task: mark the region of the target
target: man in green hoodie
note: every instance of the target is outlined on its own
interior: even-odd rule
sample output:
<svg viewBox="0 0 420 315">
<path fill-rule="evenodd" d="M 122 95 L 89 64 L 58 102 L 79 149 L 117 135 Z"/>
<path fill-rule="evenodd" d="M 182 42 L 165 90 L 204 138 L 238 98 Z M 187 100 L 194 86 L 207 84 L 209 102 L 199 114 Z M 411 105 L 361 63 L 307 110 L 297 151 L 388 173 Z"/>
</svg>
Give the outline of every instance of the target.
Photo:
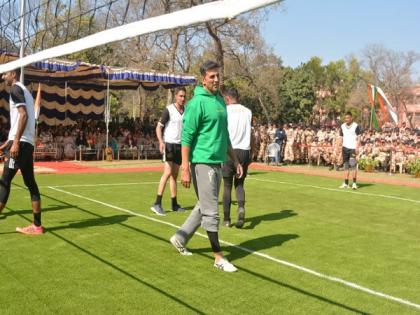
<svg viewBox="0 0 420 315">
<path fill-rule="evenodd" d="M 190 188 L 191 178 L 198 198 L 198 202 L 187 219 L 178 231 L 169 239 L 173 246 L 183 255 L 192 255 L 185 246 L 200 225 L 206 231 L 215 257 L 214 267 L 227 272 L 233 272 L 238 269 L 224 257 L 220 247 L 218 235 L 219 224 L 218 197 L 222 177 L 221 164 L 226 161 L 228 153 L 237 168 L 237 176 L 241 177 L 243 172 L 242 167 L 239 163 L 231 146 L 227 126 L 227 114 L 226 105 L 219 91 L 219 65 L 212 61 L 207 61 L 199 68 L 202 76 L 202 86 L 197 86 L 194 91 L 194 96 L 189 102 L 184 114 L 182 137 L 181 141 L 182 147 L 181 182 L 186 188 Z M 191 170 L 189 164 L 191 161 Z"/>
</svg>

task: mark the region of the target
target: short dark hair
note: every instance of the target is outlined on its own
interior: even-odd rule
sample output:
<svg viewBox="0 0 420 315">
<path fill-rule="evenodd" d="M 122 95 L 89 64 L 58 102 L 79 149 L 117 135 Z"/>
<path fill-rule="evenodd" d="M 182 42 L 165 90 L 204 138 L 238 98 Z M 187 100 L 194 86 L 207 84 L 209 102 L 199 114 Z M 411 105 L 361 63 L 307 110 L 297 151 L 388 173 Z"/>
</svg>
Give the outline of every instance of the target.
<svg viewBox="0 0 420 315">
<path fill-rule="evenodd" d="M 346 117 L 347 115 L 352 117 L 352 113 L 349 111 L 348 110 L 345 114 Z"/>
<path fill-rule="evenodd" d="M 17 68 L 13 70 L 10 72 L 15 72 L 16 76 L 16 80 L 19 80 L 20 78 L 21 72 L 21 68 Z"/>
<path fill-rule="evenodd" d="M 226 96 L 230 96 L 229 97 L 234 99 L 238 101 L 239 99 L 239 94 L 236 88 L 232 87 L 230 88 L 226 88 L 223 93 L 225 97 Z"/>
<path fill-rule="evenodd" d="M 186 88 L 182 86 L 181 87 L 177 87 L 175 90 L 175 95 L 177 95 L 180 91 L 184 91 L 182 92 L 186 93 Z"/>
<path fill-rule="evenodd" d="M 209 60 L 207 61 L 205 61 L 200 67 L 200 72 L 202 76 L 205 76 L 206 72 L 211 69 L 220 68 L 220 66 L 217 62 Z"/>
</svg>

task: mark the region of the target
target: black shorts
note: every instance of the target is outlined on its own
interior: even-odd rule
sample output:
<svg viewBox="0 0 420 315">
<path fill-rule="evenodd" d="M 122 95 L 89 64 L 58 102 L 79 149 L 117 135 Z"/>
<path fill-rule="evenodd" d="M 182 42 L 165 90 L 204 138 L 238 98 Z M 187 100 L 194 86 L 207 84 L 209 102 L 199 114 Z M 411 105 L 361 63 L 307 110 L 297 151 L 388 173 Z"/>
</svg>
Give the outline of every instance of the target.
<svg viewBox="0 0 420 315">
<path fill-rule="evenodd" d="M 176 164 L 181 165 L 182 161 L 181 150 L 181 144 L 167 143 L 165 143 L 165 151 L 163 157 L 163 161 L 166 162 L 172 162 Z"/>
<path fill-rule="evenodd" d="M 28 169 L 33 169 L 33 163 L 34 165 L 33 158 L 34 146 L 29 143 L 21 141 L 19 144 L 19 151 L 18 158 L 14 159 L 10 157 L 10 150 L 14 142 L 9 140 L 5 152 L 5 167 L 12 169 L 19 169 L 23 170 Z"/>
<path fill-rule="evenodd" d="M 346 170 L 350 168 L 351 169 L 355 168 L 357 164 L 356 157 L 356 151 L 355 149 L 351 149 L 344 147 L 343 146 L 342 151 L 344 167 Z"/>
<path fill-rule="evenodd" d="M 251 161 L 250 150 L 248 150 L 234 149 L 236 155 L 240 164 L 242 165 L 243 169 L 243 178 L 247 177 L 247 173 L 248 167 Z M 223 177 L 232 177 L 236 175 L 236 169 L 234 163 L 229 159 L 227 162 L 223 163 L 222 170 Z"/>
</svg>

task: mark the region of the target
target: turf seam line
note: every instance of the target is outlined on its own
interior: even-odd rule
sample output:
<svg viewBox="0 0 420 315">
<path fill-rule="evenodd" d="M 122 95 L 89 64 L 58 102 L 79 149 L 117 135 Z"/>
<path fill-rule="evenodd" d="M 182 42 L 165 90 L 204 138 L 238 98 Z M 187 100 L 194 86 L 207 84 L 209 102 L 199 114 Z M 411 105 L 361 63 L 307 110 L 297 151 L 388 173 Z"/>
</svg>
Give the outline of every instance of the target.
<svg viewBox="0 0 420 315">
<path fill-rule="evenodd" d="M 286 266 L 302 271 L 322 279 L 328 280 L 332 282 L 339 283 L 343 285 L 366 293 L 392 301 L 405 305 L 420 309 L 420 305 L 407 300 L 389 295 L 357 284 L 337 277 L 327 275 L 305 267 L 283 260 L 275 258 L 269 255 L 265 254 L 222 240 L 220 240 L 220 243 L 239 249 L 253 255 L 255 255 L 280 264 Z M 155 222 L 179 229 L 180 227 L 174 224 L 151 217 L 134 212 L 130 210 L 94 199 L 70 192 L 51 186 L 47 187 L 53 190 L 95 203 L 123 212 Z M 201 233 L 197 232 L 195 234 L 207 239 L 207 236 Z"/>
<path fill-rule="evenodd" d="M 294 183 L 281 181 L 269 180 L 260 179 L 252 178 L 250 177 L 249 179 L 257 181 L 267 182 L 274 183 L 289 185 L 293 185 L 295 186 L 313 188 L 320 189 L 330 191 L 340 192 L 345 193 L 349 193 L 361 195 L 371 196 L 376 197 L 380 197 L 388 199 L 393 199 L 402 201 L 406 201 L 420 204 L 420 200 L 418 200 L 393 196 L 379 194 L 369 193 L 357 191 L 341 189 L 331 188 L 313 185 L 305 184 Z"/>
</svg>

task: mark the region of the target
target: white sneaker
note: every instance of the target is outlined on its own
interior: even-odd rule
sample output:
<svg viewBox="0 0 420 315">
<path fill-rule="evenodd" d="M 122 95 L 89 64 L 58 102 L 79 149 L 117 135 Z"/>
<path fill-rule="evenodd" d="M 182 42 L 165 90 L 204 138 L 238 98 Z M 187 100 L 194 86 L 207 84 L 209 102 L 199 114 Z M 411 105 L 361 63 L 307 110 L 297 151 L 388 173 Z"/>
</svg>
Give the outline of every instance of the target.
<svg viewBox="0 0 420 315">
<path fill-rule="evenodd" d="M 348 189 L 349 187 L 349 185 L 344 183 L 340 186 L 338 187 L 341 189 Z"/>
<path fill-rule="evenodd" d="M 171 244 L 176 248 L 181 255 L 188 256 L 192 255 L 192 253 L 177 239 L 176 235 L 173 235 L 170 239 Z"/>
<path fill-rule="evenodd" d="M 165 211 L 162 207 L 162 206 L 158 204 L 154 204 L 150 209 L 156 214 L 160 216 L 164 216 L 166 215 Z"/>
<path fill-rule="evenodd" d="M 359 189 L 358 188 L 357 184 L 355 183 L 352 184 L 352 189 L 355 190 Z"/>
<path fill-rule="evenodd" d="M 214 267 L 216 267 L 216 268 L 226 272 L 236 272 L 237 270 L 238 269 L 225 258 L 223 258 L 216 262 L 214 263 Z"/>
</svg>

